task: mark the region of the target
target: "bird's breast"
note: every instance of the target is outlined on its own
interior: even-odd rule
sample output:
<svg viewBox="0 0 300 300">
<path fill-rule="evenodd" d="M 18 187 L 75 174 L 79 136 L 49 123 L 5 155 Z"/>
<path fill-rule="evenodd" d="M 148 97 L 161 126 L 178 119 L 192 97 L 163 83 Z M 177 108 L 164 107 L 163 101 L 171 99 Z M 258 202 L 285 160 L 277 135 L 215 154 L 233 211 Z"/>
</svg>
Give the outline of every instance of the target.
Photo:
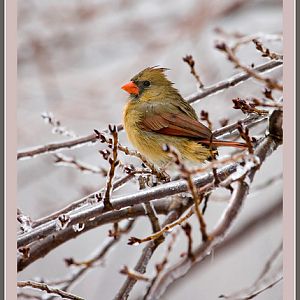
<svg viewBox="0 0 300 300">
<path fill-rule="evenodd" d="M 131 143 L 135 146 L 136 144 L 136 139 L 139 132 L 139 123 L 141 122 L 142 114 L 135 109 L 131 102 L 129 102 L 125 107 L 123 115 L 123 118 L 124 126 L 127 136 Z"/>
<path fill-rule="evenodd" d="M 148 159 L 156 163 L 165 161 L 168 158 L 166 153 L 162 152 L 162 147 L 163 141 L 160 139 L 158 134 L 146 131 L 142 129 L 141 122 L 143 117 L 143 113 L 137 110 L 129 103 L 125 106 L 123 117 L 124 127 L 128 138 L 132 145 L 142 154 Z"/>
</svg>

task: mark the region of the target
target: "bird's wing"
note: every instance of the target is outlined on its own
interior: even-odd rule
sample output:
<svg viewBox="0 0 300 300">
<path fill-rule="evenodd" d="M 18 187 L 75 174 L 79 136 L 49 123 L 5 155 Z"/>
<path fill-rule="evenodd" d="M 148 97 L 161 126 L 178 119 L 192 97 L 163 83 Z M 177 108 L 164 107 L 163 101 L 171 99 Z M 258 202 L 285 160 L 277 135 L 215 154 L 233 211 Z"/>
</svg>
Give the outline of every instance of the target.
<svg viewBox="0 0 300 300">
<path fill-rule="evenodd" d="M 144 113 L 144 117 L 141 122 L 142 128 L 147 131 L 159 133 L 172 136 L 177 136 L 193 138 L 201 140 L 203 139 L 210 140 L 212 134 L 209 128 L 208 128 L 202 124 L 190 114 L 187 113 L 179 107 L 172 104 L 172 108 L 170 104 L 162 104 L 149 107 Z"/>
</svg>

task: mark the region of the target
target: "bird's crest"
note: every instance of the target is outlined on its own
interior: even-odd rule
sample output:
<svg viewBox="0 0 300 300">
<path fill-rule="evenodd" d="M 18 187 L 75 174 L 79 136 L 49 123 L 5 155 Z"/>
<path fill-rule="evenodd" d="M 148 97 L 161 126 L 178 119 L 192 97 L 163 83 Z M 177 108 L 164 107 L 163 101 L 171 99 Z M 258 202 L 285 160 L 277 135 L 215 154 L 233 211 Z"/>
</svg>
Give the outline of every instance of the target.
<svg viewBox="0 0 300 300">
<path fill-rule="evenodd" d="M 157 66 L 152 66 L 154 67 L 148 67 L 141 71 L 130 80 L 134 82 L 137 81 L 139 81 L 148 80 L 154 83 L 161 84 L 165 84 L 167 83 L 172 85 L 173 83 L 167 79 L 166 75 L 165 74 L 166 71 L 170 70 L 170 69 Z"/>
</svg>

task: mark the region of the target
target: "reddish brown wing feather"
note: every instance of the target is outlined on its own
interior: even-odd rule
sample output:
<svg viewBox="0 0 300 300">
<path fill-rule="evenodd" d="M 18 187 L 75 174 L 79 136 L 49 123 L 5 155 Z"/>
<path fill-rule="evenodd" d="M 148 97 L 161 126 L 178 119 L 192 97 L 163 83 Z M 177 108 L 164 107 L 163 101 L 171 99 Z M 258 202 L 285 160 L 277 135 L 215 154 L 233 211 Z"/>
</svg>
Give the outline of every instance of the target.
<svg viewBox="0 0 300 300">
<path fill-rule="evenodd" d="M 223 146 L 224 147 L 232 147 L 244 149 L 248 147 L 249 146 L 245 143 L 238 142 L 232 141 L 226 141 L 214 139 L 212 141 L 208 140 L 201 140 L 201 144 L 204 144 L 208 146 L 211 144 L 215 147 Z"/>
<path fill-rule="evenodd" d="M 200 140 L 203 139 L 211 139 L 211 131 L 205 126 L 196 120 L 187 115 L 164 112 L 163 113 L 150 116 L 143 119 L 142 124 L 143 129 L 149 131 L 154 131 L 163 134 L 177 136 L 195 138 Z"/>
<path fill-rule="evenodd" d="M 203 144 L 210 145 L 211 143 L 213 147 L 217 147 L 222 146 L 228 147 L 247 148 L 247 144 L 231 141 L 224 141 L 215 139 L 211 140 L 211 131 L 207 127 L 196 120 L 187 115 L 181 114 L 168 113 L 164 112 L 166 113 L 157 114 L 144 118 L 141 124 L 144 130 L 157 132 L 158 133 L 174 136 L 178 136 L 185 137 L 194 138 L 198 140 Z"/>
</svg>

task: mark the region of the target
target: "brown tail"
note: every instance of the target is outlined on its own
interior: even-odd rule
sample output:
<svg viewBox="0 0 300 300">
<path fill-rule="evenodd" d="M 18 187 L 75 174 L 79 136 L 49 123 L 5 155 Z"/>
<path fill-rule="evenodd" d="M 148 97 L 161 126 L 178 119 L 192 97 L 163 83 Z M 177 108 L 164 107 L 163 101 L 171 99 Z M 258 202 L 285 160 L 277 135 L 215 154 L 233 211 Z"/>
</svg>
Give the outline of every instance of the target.
<svg viewBox="0 0 300 300">
<path fill-rule="evenodd" d="M 246 143 L 237 142 L 231 141 L 215 140 L 211 141 L 207 140 L 201 140 L 201 143 L 208 145 L 210 145 L 214 147 L 231 147 L 240 148 L 244 149 L 248 147 Z"/>
</svg>

